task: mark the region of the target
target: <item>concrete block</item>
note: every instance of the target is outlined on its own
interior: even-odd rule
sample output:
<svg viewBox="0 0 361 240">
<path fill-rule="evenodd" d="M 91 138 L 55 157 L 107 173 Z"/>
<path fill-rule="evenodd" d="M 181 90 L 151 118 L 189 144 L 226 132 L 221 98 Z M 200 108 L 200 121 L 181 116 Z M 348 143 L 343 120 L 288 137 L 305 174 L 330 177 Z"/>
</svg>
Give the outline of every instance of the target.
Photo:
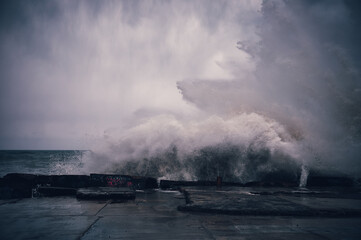
<svg viewBox="0 0 361 240">
<path fill-rule="evenodd" d="M 51 181 L 50 183 L 52 187 L 56 187 L 73 188 L 80 188 L 89 187 L 90 185 L 90 177 L 86 175 L 52 175 L 51 177 Z"/>
<path fill-rule="evenodd" d="M 307 181 L 307 187 L 350 187 L 354 186 L 354 181 L 350 178 L 346 177 L 328 176 L 310 176 Z"/>
<path fill-rule="evenodd" d="M 76 196 L 77 190 L 76 188 L 72 188 L 54 187 L 39 187 L 36 189 L 40 196 L 52 197 L 59 196 Z"/>
<path fill-rule="evenodd" d="M 143 190 L 146 189 L 158 188 L 157 180 L 155 178 L 138 176 L 121 175 L 111 174 L 90 174 L 90 182 L 91 186 L 96 187 L 130 187 L 138 190 L 139 189 Z"/>
<path fill-rule="evenodd" d="M 90 185 L 93 187 L 130 187 L 133 185 L 131 176 L 125 175 L 105 174 L 90 174 Z"/>
<path fill-rule="evenodd" d="M 82 188 L 77 190 L 76 196 L 78 199 L 93 200 L 105 200 L 109 199 L 118 200 L 134 200 L 136 196 L 135 195 L 135 191 L 129 188 L 119 187 L 92 187 L 90 188 Z"/>
<path fill-rule="evenodd" d="M 11 173 L 4 176 L 1 184 L 4 186 L 3 191 L 4 191 L 4 195 L 3 196 L 8 198 L 24 198 L 31 197 L 32 195 L 32 189 L 36 184 L 36 175 L 32 174 L 15 173 Z M 3 197 L 1 196 L 0 196 L 1 199 Z"/>
</svg>

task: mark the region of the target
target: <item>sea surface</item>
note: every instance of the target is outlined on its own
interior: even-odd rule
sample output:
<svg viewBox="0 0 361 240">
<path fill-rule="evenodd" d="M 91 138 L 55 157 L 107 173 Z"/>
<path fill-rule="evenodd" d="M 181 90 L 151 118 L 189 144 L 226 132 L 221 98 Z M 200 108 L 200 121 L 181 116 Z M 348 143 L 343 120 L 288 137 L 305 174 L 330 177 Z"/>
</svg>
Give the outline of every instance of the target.
<svg viewBox="0 0 361 240">
<path fill-rule="evenodd" d="M 84 150 L 0 150 L 0 178 L 8 173 L 21 173 L 44 174 L 67 174 L 78 173 L 81 168 L 83 164 L 82 160 L 85 153 L 90 151 Z"/>
</svg>

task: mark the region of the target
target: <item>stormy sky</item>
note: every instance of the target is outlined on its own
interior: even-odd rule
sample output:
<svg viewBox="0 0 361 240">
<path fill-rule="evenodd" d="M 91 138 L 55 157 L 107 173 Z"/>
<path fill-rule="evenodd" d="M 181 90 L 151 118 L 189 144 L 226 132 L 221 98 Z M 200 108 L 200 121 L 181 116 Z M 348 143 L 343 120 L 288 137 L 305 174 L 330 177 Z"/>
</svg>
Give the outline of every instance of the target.
<svg viewBox="0 0 361 240">
<path fill-rule="evenodd" d="M 357 1 L 275 1 L 247 0 L 241 1 L 59 1 L 0 1 L 0 149 L 89 149 L 101 142 L 142 123 L 147 119 L 166 114 L 181 122 L 202 122 L 210 116 L 227 117 L 243 113 L 257 113 L 272 119 L 283 125 L 295 140 L 310 139 L 310 145 L 328 149 L 333 148 L 335 139 L 341 139 L 357 144 L 352 149 L 353 155 L 360 142 L 361 107 L 360 100 L 360 7 Z M 213 123 L 212 128 L 225 127 Z M 163 118 L 156 127 L 162 128 Z"/>
<path fill-rule="evenodd" d="M 4 149 L 67 149 L 88 148 L 91 142 L 113 128 L 118 129 L 134 123 L 139 116 L 156 114 L 160 112 L 170 112 L 186 116 L 194 110 L 183 101 L 175 82 L 189 78 L 232 78 L 231 73 L 221 65 L 226 61 L 239 61 L 245 68 L 252 67 L 245 55 L 236 50 L 236 43 L 242 34 L 251 39 L 256 37 L 252 30 L 238 25 L 239 19 L 246 18 L 251 22 L 259 9 L 259 1 L 238 2 L 174 1 L 1 1 L 1 71 L 1 124 L 0 147 Z"/>
</svg>

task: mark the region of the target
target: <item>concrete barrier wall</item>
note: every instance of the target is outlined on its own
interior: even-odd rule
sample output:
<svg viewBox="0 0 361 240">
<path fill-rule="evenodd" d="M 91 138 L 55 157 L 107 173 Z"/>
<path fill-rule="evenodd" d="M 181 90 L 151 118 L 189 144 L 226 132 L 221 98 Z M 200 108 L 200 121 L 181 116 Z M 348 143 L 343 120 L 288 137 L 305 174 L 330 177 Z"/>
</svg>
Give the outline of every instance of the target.
<svg viewBox="0 0 361 240">
<path fill-rule="evenodd" d="M 140 189 L 147 189 L 158 188 L 157 180 L 154 178 L 148 177 L 108 174 L 90 174 L 90 176 L 86 175 L 42 175 L 18 173 L 10 173 L 1 178 L 0 179 L 0 199 L 21 198 L 29 198 L 36 194 L 37 196 L 42 195 L 49 196 L 70 195 L 75 194 L 77 189 L 81 188 L 96 187 L 126 187 L 137 190 Z"/>
</svg>

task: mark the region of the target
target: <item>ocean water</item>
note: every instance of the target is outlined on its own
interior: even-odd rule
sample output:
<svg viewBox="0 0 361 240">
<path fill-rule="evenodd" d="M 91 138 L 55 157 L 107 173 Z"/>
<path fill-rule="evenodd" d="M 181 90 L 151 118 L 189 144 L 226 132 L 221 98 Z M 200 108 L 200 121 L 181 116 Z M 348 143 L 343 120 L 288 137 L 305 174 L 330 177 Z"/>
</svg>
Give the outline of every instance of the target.
<svg viewBox="0 0 361 240">
<path fill-rule="evenodd" d="M 83 163 L 83 156 L 88 151 L 80 150 L 0 150 L 0 178 L 8 173 L 21 173 L 44 174 L 71 174 L 78 173 L 82 167 Z"/>
</svg>

